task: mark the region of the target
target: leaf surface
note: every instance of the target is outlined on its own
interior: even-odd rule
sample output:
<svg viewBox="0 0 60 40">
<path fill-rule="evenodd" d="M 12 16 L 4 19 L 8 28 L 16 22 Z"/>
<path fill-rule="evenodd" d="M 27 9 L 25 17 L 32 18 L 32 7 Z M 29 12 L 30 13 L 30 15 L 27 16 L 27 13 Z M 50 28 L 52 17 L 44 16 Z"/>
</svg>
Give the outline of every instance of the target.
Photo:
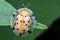
<svg viewBox="0 0 60 40">
<path fill-rule="evenodd" d="M 13 12 L 17 10 L 11 5 L 5 1 L 4 0 L 0 0 L 0 25 L 5 25 L 3 26 L 8 25 L 10 25 L 10 18 Z"/>
</svg>

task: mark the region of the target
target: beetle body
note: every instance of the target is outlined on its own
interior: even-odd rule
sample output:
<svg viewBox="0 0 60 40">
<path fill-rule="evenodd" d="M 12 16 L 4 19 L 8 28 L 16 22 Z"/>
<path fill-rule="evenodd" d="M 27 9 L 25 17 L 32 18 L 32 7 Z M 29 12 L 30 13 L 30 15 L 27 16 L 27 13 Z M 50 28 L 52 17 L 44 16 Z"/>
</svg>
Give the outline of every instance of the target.
<svg viewBox="0 0 60 40">
<path fill-rule="evenodd" d="M 36 21 L 34 16 L 32 16 L 33 14 L 31 10 L 27 8 L 23 8 L 19 9 L 16 13 L 15 11 L 13 15 L 11 18 L 11 28 L 12 28 L 14 33 L 18 36 L 20 36 L 24 34 L 31 33 L 33 27 L 35 22 Z M 14 19 L 14 17 L 15 17 L 15 18 Z"/>
</svg>

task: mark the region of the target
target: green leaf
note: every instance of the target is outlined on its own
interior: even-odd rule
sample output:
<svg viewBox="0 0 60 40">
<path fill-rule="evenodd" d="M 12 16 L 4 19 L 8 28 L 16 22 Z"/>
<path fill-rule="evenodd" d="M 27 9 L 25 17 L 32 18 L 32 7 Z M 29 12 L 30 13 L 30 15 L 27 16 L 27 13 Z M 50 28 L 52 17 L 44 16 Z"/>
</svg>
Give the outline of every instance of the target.
<svg viewBox="0 0 60 40">
<path fill-rule="evenodd" d="M 22 4 L 20 0 L 0 0 L 0 25 L 4 25 L 4 27 L 3 26 L 0 26 L 0 29 L 1 31 L 0 31 L 0 34 L 1 35 L 0 38 L 1 40 L 34 40 L 38 35 L 41 35 L 45 30 L 44 29 L 47 29 L 49 27 L 49 25 L 51 25 L 52 22 L 59 17 L 60 17 L 60 0 L 32 0 L 31 5 L 30 4 L 28 8 L 32 10 L 34 14 L 37 17 L 37 21 L 38 21 L 36 24 L 36 27 L 35 28 L 38 28 L 36 29 L 32 32 L 31 35 L 28 36 L 27 37 L 21 38 L 21 37 L 18 37 L 14 35 L 14 34 L 11 29 L 10 26 L 7 26 L 7 25 L 10 25 L 9 19 L 10 20 L 10 16 L 11 16 L 11 14 L 15 11 L 16 11 L 16 9 L 22 8 L 23 7 Z M 26 4 L 28 4 L 28 2 L 26 2 L 26 0 L 24 0 L 23 4 L 25 2 Z M 8 1 L 6 2 L 6 1 Z M 7 2 L 9 2 L 7 3 Z M 17 8 L 15 9 L 15 8 Z M 40 22 L 38 23 L 38 22 Z M 41 23 L 43 23 L 41 24 Z M 48 25 L 46 26 L 46 25 Z M 22 0 L 23 1 L 23 0 Z M 10 4 L 9 4 L 10 3 Z M 44 25 L 45 24 L 45 25 Z M 48 27 L 47 27 L 48 26 Z M 9 37 L 8 36 L 9 36 Z"/>
<path fill-rule="evenodd" d="M 0 0 L 0 2 L 4 2 L 6 0 Z"/>
<path fill-rule="evenodd" d="M 35 28 L 40 29 L 46 29 L 49 28 L 45 25 L 41 23 L 37 22 L 36 23 Z"/>
<path fill-rule="evenodd" d="M 0 25 L 5 25 L 3 26 L 7 25 L 11 25 L 10 24 L 9 20 L 10 22 L 10 18 L 13 12 L 17 10 L 11 5 L 4 0 L 0 0 Z"/>
</svg>

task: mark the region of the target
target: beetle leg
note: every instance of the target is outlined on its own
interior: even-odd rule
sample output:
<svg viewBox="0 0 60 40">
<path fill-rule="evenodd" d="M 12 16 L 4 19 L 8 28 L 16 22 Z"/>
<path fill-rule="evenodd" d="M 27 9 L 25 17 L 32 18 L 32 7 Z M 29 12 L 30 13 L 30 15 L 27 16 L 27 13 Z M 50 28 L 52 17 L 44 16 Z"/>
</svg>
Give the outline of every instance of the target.
<svg viewBox="0 0 60 40">
<path fill-rule="evenodd" d="M 19 36 L 22 36 L 21 32 L 20 34 L 19 32 Z"/>
<path fill-rule="evenodd" d="M 31 33 L 30 29 L 28 32 L 29 33 Z"/>
<path fill-rule="evenodd" d="M 34 16 L 32 16 L 32 18 L 35 24 L 36 20 L 36 17 Z"/>
</svg>

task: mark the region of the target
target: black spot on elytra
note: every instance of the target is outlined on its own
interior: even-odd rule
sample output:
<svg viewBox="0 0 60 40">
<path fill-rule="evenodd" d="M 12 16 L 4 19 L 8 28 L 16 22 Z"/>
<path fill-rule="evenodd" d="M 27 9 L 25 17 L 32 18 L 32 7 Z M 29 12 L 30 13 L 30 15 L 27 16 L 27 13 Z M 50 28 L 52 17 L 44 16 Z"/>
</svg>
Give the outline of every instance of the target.
<svg viewBox="0 0 60 40">
<path fill-rule="evenodd" d="M 16 24 L 17 23 L 14 23 L 14 27 Z"/>
<path fill-rule="evenodd" d="M 18 18 L 15 19 L 18 20 Z"/>
<path fill-rule="evenodd" d="M 31 19 L 31 16 L 30 17 Z"/>
<path fill-rule="evenodd" d="M 29 17 L 32 19 L 32 16 Z"/>
<path fill-rule="evenodd" d="M 26 31 L 24 30 L 23 30 L 24 32 Z"/>
<path fill-rule="evenodd" d="M 18 22 L 17 23 L 18 25 Z"/>
<path fill-rule="evenodd" d="M 30 22 L 29 20 L 28 23 Z"/>
<path fill-rule="evenodd" d="M 26 17 L 26 16 L 25 15 L 25 17 Z"/>
<path fill-rule="evenodd" d="M 28 24 L 24 25 L 27 26 L 27 25 Z"/>
<path fill-rule="evenodd" d="M 18 27 L 17 30 L 19 30 Z"/>
<path fill-rule="evenodd" d="M 32 20 L 32 17 L 31 18 Z"/>
<path fill-rule="evenodd" d="M 28 27 L 30 27 L 29 25 Z"/>
<path fill-rule="evenodd" d="M 25 30 L 23 30 L 23 34 L 25 34 Z"/>
<path fill-rule="evenodd" d="M 22 13 L 21 16 L 23 16 Z"/>
<path fill-rule="evenodd" d="M 21 20 L 20 22 L 22 22 Z"/>
<path fill-rule="evenodd" d="M 25 23 L 25 21 L 22 22 Z"/>
</svg>

